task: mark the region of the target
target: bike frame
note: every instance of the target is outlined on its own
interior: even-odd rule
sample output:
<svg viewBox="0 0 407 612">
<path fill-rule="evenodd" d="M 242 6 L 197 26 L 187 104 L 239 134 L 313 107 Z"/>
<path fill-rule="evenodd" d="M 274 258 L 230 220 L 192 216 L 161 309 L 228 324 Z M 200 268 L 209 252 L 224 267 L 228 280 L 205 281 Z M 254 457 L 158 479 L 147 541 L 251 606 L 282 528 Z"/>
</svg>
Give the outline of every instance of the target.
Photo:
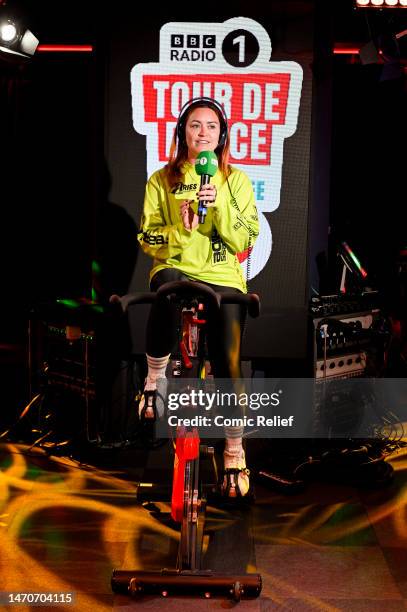
<svg viewBox="0 0 407 612">
<path fill-rule="evenodd" d="M 164 596 L 184 594 L 201 595 L 207 597 L 223 595 L 238 601 L 242 598 L 254 598 L 260 595 L 262 583 L 260 574 L 235 575 L 221 574 L 201 569 L 201 559 L 206 503 L 205 499 L 201 492 L 199 468 L 200 454 L 211 454 L 209 447 L 201 447 L 198 432 L 195 428 L 188 432 L 184 426 L 177 429 L 175 449 L 171 512 L 172 519 L 181 524 L 180 542 L 176 569 L 153 572 L 114 570 L 112 578 L 112 589 L 116 592 L 126 592 L 133 595 L 152 593 L 160 593 Z M 120 305 L 122 312 L 126 312 L 130 304 L 143 303 L 151 303 L 155 300 L 176 300 L 184 303 L 194 297 L 204 298 L 208 307 L 220 308 L 221 303 L 243 303 L 251 316 L 259 316 L 259 298 L 255 294 L 215 293 L 209 286 L 193 281 L 176 281 L 162 285 L 156 293 L 132 294 L 121 297 L 112 295 L 111 304 Z M 187 310 L 181 329 L 180 346 L 181 360 L 187 370 L 192 370 L 193 364 L 191 360 L 191 325 L 200 326 L 206 324 L 206 319 L 200 320 L 196 313 Z M 201 335 L 195 347 L 198 358 L 205 360 L 204 343 Z M 201 371 L 197 378 L 203 377 Z"/>
</svg>

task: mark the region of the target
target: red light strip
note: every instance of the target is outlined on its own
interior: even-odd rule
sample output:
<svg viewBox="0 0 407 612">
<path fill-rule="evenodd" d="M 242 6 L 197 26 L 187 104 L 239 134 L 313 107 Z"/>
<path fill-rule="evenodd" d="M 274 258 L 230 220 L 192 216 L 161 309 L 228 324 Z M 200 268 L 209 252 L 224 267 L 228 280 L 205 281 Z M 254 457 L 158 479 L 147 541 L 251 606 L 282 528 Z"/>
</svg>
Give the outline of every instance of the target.
<svg viewBox="0 0 407 612">
<path fill-rule="evenodd" d="M 361 47 L 356 47 L 346 46 L 340 43 L 334 46 L 333 53 L 336 54 L 352 55 L 359 54 L 360 48 Z M 378 53 L 382 56 L 382 52 L 379 48 Z"/>
<path fill-rule="evenodd" d="M 43 45 L 38 45 L 37 50 L 39 52 L 93 52 L 93 45 L 74 45 L 52 44 L 45 44 Z"/>
<path fill-rule="evenodd" d="M 347 55 L 358 54 L 360 49 L 355 47 L 334 47 L 333 53 L 336 54 L 343 54 Z"/>
</svg>

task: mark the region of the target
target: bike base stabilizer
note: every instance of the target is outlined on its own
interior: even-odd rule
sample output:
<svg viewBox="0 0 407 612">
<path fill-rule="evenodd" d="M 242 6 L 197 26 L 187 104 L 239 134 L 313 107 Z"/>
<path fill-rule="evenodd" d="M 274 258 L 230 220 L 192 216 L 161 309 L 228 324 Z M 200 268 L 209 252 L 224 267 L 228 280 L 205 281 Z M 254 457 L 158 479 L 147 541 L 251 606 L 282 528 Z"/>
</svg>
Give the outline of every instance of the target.
<svg viewBox="0 0 407 612">
<path fill-rule="evenodd" d="M 262 580 L 260 574 L 222 574 L 207 570 L 199 570 L 195 571 L 187 570 L 180 571 L 176 570 L 162 569 L 161 571 L 123 570 L 114 570 L 111 581 L 113 592 L 135 596 L 154 595 L 160 595 L 164 597 L 172 597 L 188 595 L 208 598 L 215 597 L 227 597 L 237 601 L 255 598 L 260 595 L 262 587 Z"/>
</svg>

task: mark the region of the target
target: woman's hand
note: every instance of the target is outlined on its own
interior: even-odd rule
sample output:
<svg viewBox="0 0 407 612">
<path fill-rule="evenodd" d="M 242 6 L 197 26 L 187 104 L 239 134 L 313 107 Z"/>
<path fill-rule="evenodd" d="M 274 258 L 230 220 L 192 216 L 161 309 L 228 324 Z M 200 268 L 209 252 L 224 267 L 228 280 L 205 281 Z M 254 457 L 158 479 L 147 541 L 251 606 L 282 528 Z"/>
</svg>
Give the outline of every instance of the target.
<svg viewBox="0 0 407 612">
<path fill-rule="evenodd" d="M 180 203 L 180 212 L 182 221 L 185 228 L 190 231 L 196 228 L 199 222 L 199 218 L 190 205 L 195 201 L 193 200 L 185 200 Z"/>
<path fill-rule="evenodd" d="M 198 200 L 205 202 L 206 207 L 214 207 L 217 194 L 216 185 L 209 183 L 202 186 L 197 194 Z"/>
<path fill-rule="evenodd" d="M 193 200 L 183 200 L 180 205 L 181 218 L 185 228 L 190 231 L 196 228 L 199 223 L 199 218 L 190 205 L 195 201 Z M 215 185 L 209 183 L 209 184 L 203 186 L 197 194 L 198 200 L 204 202 L 206 207 L 209 208 L 215 206 L 215 202 L 217 193 Z"/>
</svg>

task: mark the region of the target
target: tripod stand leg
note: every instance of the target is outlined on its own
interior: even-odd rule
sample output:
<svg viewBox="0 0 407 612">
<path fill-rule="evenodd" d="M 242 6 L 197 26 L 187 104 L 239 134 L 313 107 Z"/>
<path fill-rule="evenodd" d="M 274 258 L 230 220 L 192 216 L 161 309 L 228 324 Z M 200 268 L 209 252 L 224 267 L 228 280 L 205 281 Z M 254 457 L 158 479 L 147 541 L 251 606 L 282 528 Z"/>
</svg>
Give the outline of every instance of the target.
<svg viewBox="0 0 407 612">
<path fill-rule="evenodd" d="M 10 427 L 6 430 L 0 434 L 0 439 L 5 438 L 15 426 L 16 425 L 27 415 L 32 406 L 36 404 L 38 400 L 39 401 L 42 401 L 44 396 L 40 393 L 36 394 L 31 400 L 24 408 L 22 412 L 15 423 Z"/>
<path fill-rule="evenodd" d="M 50 431 L 47 432 L 39 438 L 29 447 L 28 451 L 30 451 L 36 446 L 54 433 L 51 429 Z"/>
</svg>

